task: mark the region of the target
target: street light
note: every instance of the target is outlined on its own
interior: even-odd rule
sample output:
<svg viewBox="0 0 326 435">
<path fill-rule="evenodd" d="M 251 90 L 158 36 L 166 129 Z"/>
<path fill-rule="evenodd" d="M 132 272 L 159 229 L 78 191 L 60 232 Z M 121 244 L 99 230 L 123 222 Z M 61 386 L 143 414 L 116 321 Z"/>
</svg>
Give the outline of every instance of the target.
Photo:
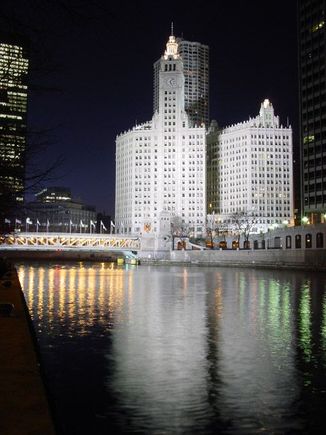
<svg viewBox="0 0 326 435">
<path fill-rule="evenodd" d="M 308 217 L 304 216 L 305 217 L 302 217 L 301 221 L 303 225 L 309 224 L 309 220 Z"/>
</svg>

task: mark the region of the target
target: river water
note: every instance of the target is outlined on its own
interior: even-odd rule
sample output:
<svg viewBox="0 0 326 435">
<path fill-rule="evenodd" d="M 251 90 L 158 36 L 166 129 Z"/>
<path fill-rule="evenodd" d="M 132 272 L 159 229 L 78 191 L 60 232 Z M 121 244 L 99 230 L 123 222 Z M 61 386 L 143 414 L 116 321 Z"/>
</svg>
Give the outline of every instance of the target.
<svg viewBox="0 0 326 435">
<path fill-rule="evenodd" d="M 160 266 L 122 266 L 100 263 L 24 263 L 18 265 L 19 275 L 38 339 L 48 386 L 61 432 L 66 435 L 122 433 L 147 434 L 251 434 L 321 433 L 326 405 L 326 274 L 229 268 Z"/>
</svg>

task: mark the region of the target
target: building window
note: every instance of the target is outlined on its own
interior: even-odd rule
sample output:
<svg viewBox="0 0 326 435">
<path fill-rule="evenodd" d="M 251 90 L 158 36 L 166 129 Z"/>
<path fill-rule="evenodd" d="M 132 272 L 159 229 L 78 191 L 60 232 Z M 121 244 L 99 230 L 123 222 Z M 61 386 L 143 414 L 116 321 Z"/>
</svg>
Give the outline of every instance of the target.
<svg viewBox="0 0 326 435">
<path fill-rule="evenodd" d="M 288 235 L 287 237 L 286 235 L 286 249 L 291 249 L 292 241 L 292 237 Z"/>
<path fill-rule="evenodd" d="M 281 238 L 279 237 L 274 237 L 274 248 L 281 248 Z"/>
<path fill-rule="evenodd" d="M 323 238 L 323 233 L 317 233 L 316 236 L 316 248 L 322 248 L 324 247 Z"/>
<path fill-rule="evenodd" d="M 296 249 L 300 249 L 301 247 L 301 235 L 296 235 L 295 238 L 295 247 Z"/>
<path fill-rule="evenodd" d="M 305 237 L 305 247 L 308 248 L 312 248 L 312 235 L 310 234 L 306 234 Z"/>
</svg>

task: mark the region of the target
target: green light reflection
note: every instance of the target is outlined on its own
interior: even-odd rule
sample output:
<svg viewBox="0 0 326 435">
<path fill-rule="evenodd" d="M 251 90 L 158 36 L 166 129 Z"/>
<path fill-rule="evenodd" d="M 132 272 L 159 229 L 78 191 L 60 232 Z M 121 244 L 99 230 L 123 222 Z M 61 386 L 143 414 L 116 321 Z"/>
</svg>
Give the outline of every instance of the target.
<svg viewBox="0 0 326 435">
<path fill-rule="evenodd" d="M 305 283 L 301 289 L 301 296 L 298 313 L 299 313 L 298 324 L 299 322 L 299 345 L 303 352 L 304 359 L 308 362 L 311 360 L 312 352 L 312 348 L 311 341 L 312 337 L 311 326 L 311 300 L 309 284 Z"/>
<path fill-rule="evenodd" d="M 321 333 L 321 347 L 324 353 L 323 352 L 323 356 L 324 364 L 326 364 L 326 293 L 325 293 L 323 298 L 322 309 L 322 313 L 321 330 L 320 335 Z"/>
</svg>

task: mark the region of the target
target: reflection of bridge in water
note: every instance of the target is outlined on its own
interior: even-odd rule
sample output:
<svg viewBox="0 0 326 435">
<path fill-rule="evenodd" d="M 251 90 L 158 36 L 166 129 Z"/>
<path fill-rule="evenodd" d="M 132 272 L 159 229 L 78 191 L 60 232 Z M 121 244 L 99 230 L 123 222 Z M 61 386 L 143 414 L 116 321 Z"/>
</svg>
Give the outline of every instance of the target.
<svg viewBox="0 0 326 435">
<path fill-rule="evenodd" d="M 124 236 L 97 234 L 61 233 L 46 233 L 42 232 L 38 233 L 34 232 L 30 233 L 25 232 L 6 235 L 1 242 L 0 251 L 11 251 L 15 250 L 24 251 L 77 251 L 75 252 L 91 251 L 120 252 L 125 253 L 138 252 L 141 248 L 141 239 L 137 236 Z"/>
</svg>

